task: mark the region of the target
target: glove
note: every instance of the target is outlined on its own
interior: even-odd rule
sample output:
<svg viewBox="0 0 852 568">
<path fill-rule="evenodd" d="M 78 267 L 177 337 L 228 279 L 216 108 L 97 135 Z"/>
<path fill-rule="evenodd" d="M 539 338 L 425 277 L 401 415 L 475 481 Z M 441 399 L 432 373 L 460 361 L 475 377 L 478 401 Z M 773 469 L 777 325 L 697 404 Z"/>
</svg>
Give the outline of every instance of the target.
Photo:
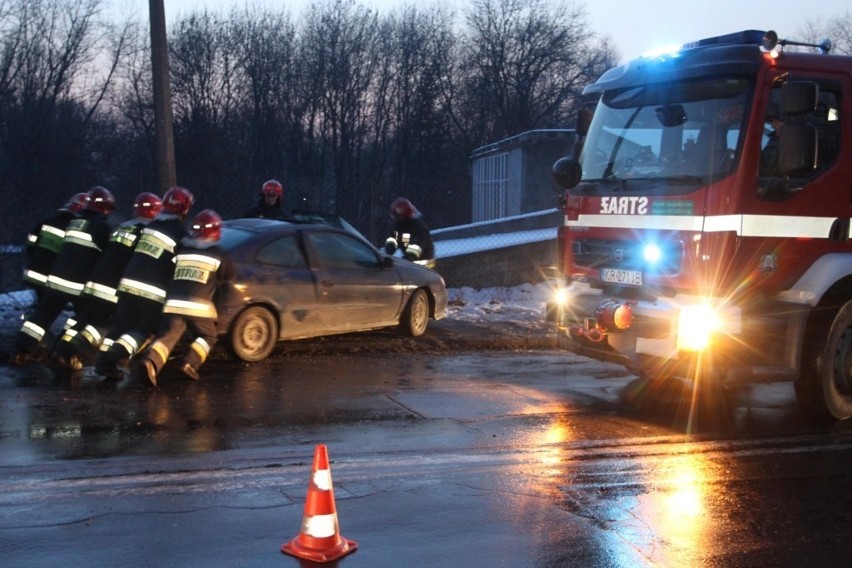
<svg viewBox="0 0 852 568">
<path fill-rule="evenodd" d="M 414 261 L 419 260 L 422 254 L 422 250 L 421 247 L 415 244 L 409 244 L 406 248 L 404 253 L 404 257 L 410 261 Z"/>
<path fill-rule="evenodd" d="M 386 241 L 384 247 L 386 254 L 391 255 L 397 250 L 398 244 L 395 238 L 389 237 Z"/>
</svg>

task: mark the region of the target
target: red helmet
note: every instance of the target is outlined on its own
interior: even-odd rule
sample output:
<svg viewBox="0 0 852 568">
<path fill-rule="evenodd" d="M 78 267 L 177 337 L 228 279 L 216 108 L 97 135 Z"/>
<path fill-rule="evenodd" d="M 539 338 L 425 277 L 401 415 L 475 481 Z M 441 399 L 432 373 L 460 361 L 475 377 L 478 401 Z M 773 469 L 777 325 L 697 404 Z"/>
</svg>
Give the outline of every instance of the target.
<svg viewBox="0 0 852 568">
<path fill-rule="evenodd" d="M 188 189 L 178 186 L 176 186 L 169 189 L 165 194 L 163 200 L 162 212 L 168 214 L 178 215 L 182 217 L 186 217 L 194 202 L 194 196 Z"/>
<path fill-rule="evenodd" d="M 87 193 L 88 199 L 85 209 L 95 211 L 107 215 L 111 213 L 115 206 L 115 199 L 111 192 L 107 189 L 101 186 L 93 186 Z"/>
<path fill-rule="evenodd" d="M 82 210 L 85 209 L 89 198 L 88 194 L 84 192 L 80 192 L 71 197 L 71 199 L 64 205 L 59 210 L 64 212 L 77 213 Z"/>
<path fill-rule="evenodd" d="M 283 194 L 283 187 L 281 183 L 274 179 L 270 179 L 263 184 L 261 191 L 264 196 L 281 198 Z"/>
<path fill-rule="evenodd" d="M 191 231 L 191 235 L 194 239 L 209 241 L 214 241 L 218 240 L 221 234 L 221 229 L 222 219 L 218 213 L 212 209 L 205 209 L 196 215 L 192 222 Z"/>
<path fill-rule="evenodd" d="M 417 210 L 411 202 L 407 198 L 399 197 L 392 202 L 390 209 L 391 216 L 395 219 L 410 218 L 416 216 Z"/>
<path fill-rule="evenodd" d="M 163 207 L 163 202 L 156 194 L 148 192 L 144 192 L 137 195 L 133 206 L 132 215 L 133 218 L 145 218 L 152 219 L 160 212 Z"/>
</svg>

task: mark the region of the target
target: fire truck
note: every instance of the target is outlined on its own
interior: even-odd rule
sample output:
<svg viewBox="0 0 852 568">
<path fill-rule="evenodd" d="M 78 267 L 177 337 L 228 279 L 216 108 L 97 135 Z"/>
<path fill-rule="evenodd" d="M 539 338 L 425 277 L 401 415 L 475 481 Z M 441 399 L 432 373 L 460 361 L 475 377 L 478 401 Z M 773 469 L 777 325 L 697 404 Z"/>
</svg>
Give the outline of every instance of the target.
<svg viewBox="0 0 852 568">
<path fill-rule="evenodd" d="M 556 323 L 561 343 L 571 350 L 594 358 L 620 362 L 647 379 L 674 377 L 694 382 L 793 381 L 799 405 L 817 420 L 831 423 L 852 417 L 852 57 L 829 55 L 830 42 L 817 45 L 782 39 L 773 31 L 749 30 L 684 44 L 679 49 L 650 54 L 611 69 L 583 91 L 588 103 L 577 119 L 578 143 L 573 152 L 552 165 L 565 218 L 558 231 L 559 299 L 548 303 L 547 319 Z"/>
</svg>

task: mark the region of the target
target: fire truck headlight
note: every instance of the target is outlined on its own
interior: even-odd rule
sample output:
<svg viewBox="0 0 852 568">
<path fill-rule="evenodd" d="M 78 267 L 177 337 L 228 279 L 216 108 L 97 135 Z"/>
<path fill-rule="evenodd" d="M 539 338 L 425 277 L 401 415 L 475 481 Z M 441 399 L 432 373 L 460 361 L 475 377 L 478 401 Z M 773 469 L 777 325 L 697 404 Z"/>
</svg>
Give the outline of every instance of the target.
<svg viewBox="0 0 852 568">
<path fill-rule="evenodd" d="M 646 262 L 653 264 L 655 264 L 661 260 L 662 256 L 662 251 L 657 245 L 653 244 L 649 244 L 644 247 L 643 252 L 643 257 Z"/>
<path fill-rule="evenodd" d="M 695 305 L 681 308 L 678 322 L 677 337 L 677 349 L 684 351 L 702 351 L 709 346 L 712 335 L 721 328 L 721 322 L 718 314 L 710 305 Z"/>
</svg>

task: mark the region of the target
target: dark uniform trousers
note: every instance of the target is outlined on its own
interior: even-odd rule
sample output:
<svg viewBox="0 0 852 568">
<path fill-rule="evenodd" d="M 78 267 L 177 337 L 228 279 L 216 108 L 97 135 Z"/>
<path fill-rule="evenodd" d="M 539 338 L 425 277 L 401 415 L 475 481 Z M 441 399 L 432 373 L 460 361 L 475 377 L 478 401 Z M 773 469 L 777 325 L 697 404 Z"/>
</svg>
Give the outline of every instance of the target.
<svg viewBox="0 0 852 568">
<path fill-rule="evenodd" d="M 131 358 L 140 351 L 156 332 L 161 318 L 163 304 L 156 300 L 132 294 L 127 292 L 119 291 L 118 296 L 119 300 L 115 312 L 111 327 L 124 330 L 129 330 L 118 336 L 107 336 L 102 343 L 96 359 L 95 368 L 108 369 L 113 368 L 123 361 Z"/>
<path fill-rule="evenodd" d="M 76 321 L 73 326 L 66 330 L 60 341 L 56 344 L 56 353 L 67 359 L 73 356 L 80 356 L 86 361 L 93 360 L 109 329 L 110 323 L 116 309 L 115 303 L 87 294 L 82 294 L 76 303 L 80 304 L 80 309 L 76 311 Z"/>
<path fill-rule="evenodd" d="M 153 363 L 158 373 L 167 362 L 169 355 L 187 330 L 191 330 L 191 335 L 194 339 L 184 353 L 183 362 L 197 369 L 206 361 L 207 357 L 217 341 L 217 324 L 215 319 L 168 313 L 163 315 L 159 330 L 159 335 L 144 356 Z"/>
<path fill-rule="evenodd" d="M 24 323 L 16 338 L 16 347 L 18 351 L 30 354 L 34 352 L 40 343 L 45 339 L 50 328 L 68 304 L 77 300 L 78 297 L 46 287 L 34 311 Z"/>
</svg>

